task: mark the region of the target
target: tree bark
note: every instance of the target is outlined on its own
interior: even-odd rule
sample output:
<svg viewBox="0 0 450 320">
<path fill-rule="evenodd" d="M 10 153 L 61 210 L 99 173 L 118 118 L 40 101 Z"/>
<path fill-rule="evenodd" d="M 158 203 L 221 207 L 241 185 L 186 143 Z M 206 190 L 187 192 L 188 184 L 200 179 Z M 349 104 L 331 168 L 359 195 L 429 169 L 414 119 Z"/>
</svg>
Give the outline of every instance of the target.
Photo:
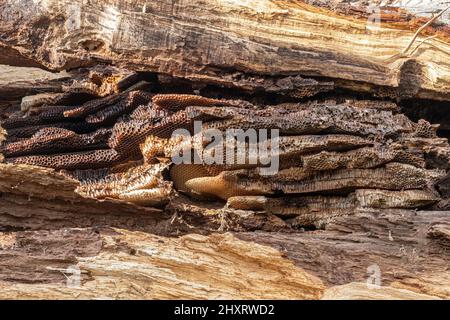
<svg viewBox="0 0 450 320">
<path fill-rule="evenodd" d="M 77 181 L 55 170 L 32 166 L 0 163 L 0 298 L 69 299 L 89 298 L 202 299 L 440 299 L 450 299 L 450 216 L 448 211 L 427 211 L 358 209 L 333 218 L 320 230 L 291 230 L 274 214 L 223 208 L 223 203 L 199 207 L 182 195 L 164 210 L 111 199 L 100 200 L 83 197 L 75 192 Z M 156 77 L 159 89 L 187 83 L 190 89 L 207 88 L 236 89 L 237 95 L 287 96 L 291 99 L 313 98 L 326 92 L 343 97 L 365 95 L 385 99 L 428 99 L 446 108 L 450 100 L 450 30 L 448 13 L 423 30 L 411 49 L 404 53 L 416 31 L 443 8 L 430 1 L 422 1 L 421 8 L 409 7 L 409 1 L 392 1 L 391 7 L 381 7 L 379 27 L 367 23 L 375 16 L 362 1 L 301 1 L 263 0 L 111 1 L 20 0 L 0 2 L 0 63 L 59 71 L 67 69 L 72 72 L 50 79 L 0 80 L 0 112 L 3 119 L 24 105 L 23 97 L 40 93 L 62 93 L 75 80 L 88 79 L 90 71 L 100 63 L 138 72 L 143 78 Z"/>
<path fill-rule="evenodd" d="M 229 0 L 177 2 L 168 1 L 90 1 L 87 6 L 80 1 L 47 0 L 37 2 L 28 0 L 14 1 L 6 0 L 0 7 L 0 30 L 2 34 L 0 52 L 16 52 L 15 57 L 5 53 L 0 62 L 8 64 L 22 63 L 16 55 L 52 70 L 60 70 L 95 64 L 101 61 L 137 70 L 152 71 L 201 82 L 218 84 L 228 87 L 244 87 L 247 77 L 268 78 L 275 76 L 298 75 L 333 80 L 338 87 L 365 92 L 373 92 L 383 96 L 412 97 L 449 100 L 450 70 L 448 66 L 449 38 L 448 18 L 444 15 L 444 24 L 435 24 L 425 29 L 409 51 L 402 54 L 418 29 L 428 21 L 430 17 L 418 17 L 408 11 L 408 1 L 403 4 L 393 0 L 394 4 L 406 6 L 406 10 L 388 7 L 375 10 L 376 16 L 359 1 L 336 2 L 336 7 L 324 1 L 268 1 L 254 0 L 242 2 Z M 432 1 L 424 1 L 422 7 L 432 13 L 440 10 Z M 369 22 L 379 19 L 381 23 L 375 26 Z M 414 50 L 418 44 L 430 36 L 418 49 Z"/>
</svg>

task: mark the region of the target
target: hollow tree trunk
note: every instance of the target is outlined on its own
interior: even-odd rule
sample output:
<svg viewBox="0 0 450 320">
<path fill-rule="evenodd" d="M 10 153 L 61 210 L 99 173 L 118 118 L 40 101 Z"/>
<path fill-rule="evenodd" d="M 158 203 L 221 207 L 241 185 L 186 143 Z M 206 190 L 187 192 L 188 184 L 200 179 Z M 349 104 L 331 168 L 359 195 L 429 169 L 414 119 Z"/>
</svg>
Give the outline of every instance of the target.
<svg viewBox="0 0 450 320">
<path fill-rule="evenodd" d="M 415 33 L 429 18 L 417 17 L 405 10 L 397 8 L 381 8 L 378 27 L 367 22 L 376 21 L 377 16 L 357 1 L 339 3 L 334 8 L 325 1 L 311 1 L 315 6 L 302 1 L 230 1 L 226 0 L 177 2 L 167 1 L 91 1 L 85 6 L 82 1 L 6 1 L 0 6 L 1 18 L 0 26 L 2 51 L 12 50 L 21 56 L 54 71 L 86 65 L 102 61 L 138 70 L 153 71 L 207 83 L 217 83 L 229 87 L 252 85 L 245 82 L 249 76 L 266 77 L 289 75 L 302 75 L 334 79 L 337 86 L 363 91 L 380 90 L 382 94 L 449 100 L 450 70 L 448 66 L 448 24 L 435 25 L 424 30 L 421 37 L 406 54 L 401 55 Z M 439 7 L 430 0 L 422 3 L 424 12 L 439 12 Z M 1 62 L 8 64 L 22 63 L 10 54 L 3 54 Z M 436 36 L 426 41 L 414 54 L 408 56 L 420 42 L 428 36 Z M 410 4 L 417 10 L 410 1 L 405 1 L 406 10 Z"/>
<path fill-rule="evenodd" d="M 1 163 L 0 171 L 0 297 L 5 298 L 238 298 L 242 299 L 395 298 L 450 298 L 450 214 L 446 211 L 381 210 L 362 208 L 334 217 L 320 230 L 291 230 L 275 215 L 249 210 L 221 209 L 220 214 L 211 214 L 218 206 L 201 207 L 184 195 L 163 209 L 144 207 L 113 199 L 99 200 L 83 197 L 76 191 L 77 181 L 56 170 L 34 166 Z M 409 1 L 393 1 L 392 6 L 380 8 L 380 25 L 367 24 L 377 18 L 378 9 L 370 9 L 359 2 L 296 1 L 228 0 L 200 1 L 107 1 L 5 0 L 0 3 L 0 63 L 69 72 L 53 79 L 0 82 L 1 116 L 5 118 L 28 103 L 22 97 L 41 93 L 62 94 L 73 81 L 83 82 L 95 67 L 111 65 L 130 72 L 139 71 L 140 78 L 153 78 L 161 90 L 186 85 L 191 90 L 236 90 L 233 96 L 299 99 L 313 99 L 322 94 L 355 98 L 361 95 L 395 101 L 410 99 L 448 105 L 450 98 L 450 34 L 448 13 L 424 30 L 409 50 L 405 51 L 416 31 L 430 19 L 430 13 L 419 16 L 415 10 L 437 14 L 442 8 L 431 2 L 422 1 L 422 8 L 408 8 Z M 81 282 L 70 286 L 67 279 Z"/>
</svg>

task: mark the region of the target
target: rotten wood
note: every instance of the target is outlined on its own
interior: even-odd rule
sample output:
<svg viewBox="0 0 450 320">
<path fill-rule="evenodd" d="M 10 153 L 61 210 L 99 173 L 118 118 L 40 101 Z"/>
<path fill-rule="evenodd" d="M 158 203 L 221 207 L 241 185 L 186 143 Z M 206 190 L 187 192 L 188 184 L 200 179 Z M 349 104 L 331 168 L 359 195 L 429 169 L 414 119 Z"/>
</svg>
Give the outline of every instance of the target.
<svg viewBox="0 0 450 320">
<path fill-rule="evenodd" d="M 225 208 L 223 203 L 200 204 L 180 194 L 164 210 L 141 206 L 118 200 L 85 198 L 76 193 L 78 182 L 54 170 L 24 165 L 0 164 L 0 298 L 17 298 L 212 299 L 394 299 L 450 299 L 450 216 L 448 211 L 377 210 L 358 208 L 328 221 L 322 230 L 292 230 L 275 214 Z M 436 110 L 420 111 L 422 99 L 430 99 L 428 105 L 448 108 L 450 81 L 450 33 L 448 14 L 444 14 L 421 32 L 409 51 L 403 54 L 418 30 L 443 8 L 431 1 L 423 1 L 420 8 L 408 7 L 410 1 L 390 1 L 389 6 L 381 8 L 379 29 L 366 22 L 373 17 L 364 1 L 297 1 L 227 0 L 176 2 L 168 1 L 91 1 L 86 6 L 82 1 L 52 0 L 7 0 L 0 3 L 0 63 L 56 70 L 73 69 L 68 76 L 51 80 L 12 79 L 0 83 L 0 105 L 2 118 L 18 110 L 24 96 L 45 91 L 59 94 L 85 80 L 89 88 L 94 78 L 96 92 L 100 97 L 116 91 L 117 87 L 99 79 L 97 72 L 111 65 L 152 75 L 161 91 L 180 84 L 187 84 L 188 91 L 221 87 L 236 89 L 239 94 L 284 96 L 294 101 L 346 88 L 353 93 L 366 93 L 374 97 L 408 99 L 413 116 L 445 122 Z M 378 270 L 382 287 L 372 288 L 366 284 Z M 80 286 L 68 286 L 67 277 L 80 271 Z M 39 103 L 41 96 L 25 99 L 25 104 Z M 441 128 L 448 130 L 448 120 Z"/>
<path fill-rule="evenodd" d="M 443 14 L 443 24 L 435 23 L 423 30 L 417 42 L 424 42 L 410 57 L 399 54 L 407 47 L 417 30 L 430 20 L 431 13 L 438 13 L 441 8 L 429 0 L 421 6 L 429 12 L 428 16 L 417 16 L 407 9 L 418 10 L 406 1 L 403 5 L 393 2 L 391 7 L 379 7 L 379 17 L 360 1 L 339 1 L 333 6 L 321 1 L 271 1 L 253 0 L 244 2 L 227 0 L 179 2 L 175 4 L 170 1 L 91 1 L 88 6 L 79 1 L 48 0 L 37 2 L 27 0 L 15 1 L 7 0 L 0 5 L 1 52 L 9 51 L 52 70 L 60 70 L 106 62 L 136 70 L 151 71 L 204 83 L 216 84 L 228 87 L 245 87 L 246 79 L 252 75 L 263 82 L 268 78 L 284 76 L 324 77 L 335 81 L 336 86 L 353 90 L 403 98 L 429 98 L 449 101 L 450 69 L 447 64 L 450 50 L 448 18 Z M 10 55 L 3 55 L 2 63 L 23 63 Z M 370 24 L 378 18 L 381 24 Z"/>
<path fill-rule="evenodd" d="M 242 239 L 272 246 L 282 251 L 299 266 L 321 278 L 329 286 L 346 284 L 352 282 L 366 282 L 372 273 L 379 271 L 382 286 L 395 286 L 448 299 L 450 292 L 449 282 L 450 276 L 449 266 L 450 256 L 450 238 L 448 234 L 450 227 L 449 212 L 388 210 L 390 211 L 363 211 L 351 216 L 335 218 L 323 231 L 308 232 L 297 234 L 293 237 L 282 233 L 241 233 L 236 236 Z"/>
<path fill-rule="evenodd" d="M 222 243 L 221 247 L 213 247 L 223 256 L 223 242 L 233 246 L 247 245 L 252 248 L 233 249 L 235 254 L 239 253 L 239 263 L 223 266 L 223 272 L 231 272 L 232 265 L 240 269 L 248 258 L 263 247 L 272 247 L 273 253 L 265 253 L 264 257 L 281 255 L 275 262 L 251 262 L 259 267 L 251 267 L 256 278 L 266 275 L 269 265 L 294 263 L 299 269 L 291 274 L 299 277 L 303 269 L 327 288 L 352 282 L 365 282 L 371 275 L 367 268 L 373 266 L 379 268 L 382 285 L 441 298 L 450 298 L 448 285 L 450 254 L 450 226 L 447 212 L 393 210 L 387 211 L 361 210 L 350 216 L 337 217 L 326 226 L 325 230 L 296 232 L 275 232 L 277 224 L 267 224 L 268 216 L 248 215 L 239 219 L 235 226 L 265 229 L 270 231 L 242 232 L 227 236 L 217 235 L 220 225 L 215 218 L 191 212 L 191 216 L 175 217 L 160 211 L 111 200 L 100 201 L 83 198 L 73 192 L 76 183 L 52 170 L 28 166 L 2 165 L 0 184 L 1 198 L 0 223 L 4 240 L 1 251 L 5 285 L 11 289 L 1 291 L 11 297 L 48 298 L 62 298 L 110 296 L 116 298 L 253 298 L 257 297 L 312 298 L 298 283 L 280 296 L 274 296 L 274 291 L 262 293 L 256 288 L 242 287 L 240 293 L 221 288 L 229 281 L 224 276 L 206 291 L 190 292 L 189 287 L 207 280 L 191 279 L 182 290 L 165 294 L 148 290 L 160 281 L 170 286 L 165 276 L 149 282 L 145 277 L 130 282 L 126 279 L 150 260 L 153 268 L 147 272 L 162 272 L 168 262 L 160 255 L 147 256 L 145 247 L 162 253 L 172 248 L 159 243 L 172 243 L 174 259 L 181 259 L 180 246 L 182 242 L 189 257 L 203 255 L 212 271 L 222 264 L 222 260 L 211 262 L 212 254 L 208 246 Z M 77 291 L 66 287 L 60 272 L 73 264 L 86 271 L 85 284 Z M 198 264 L 192 260 L 187 264 L 171 264 L 181 276 L 195 273 L 189 263 Z M 122 228 L 122 236 L 110 236 L 109 227 Z M 166 236 L 192 233 L 204 233 L 204 236 L 185 235 L 180 238 L 171 238 Z M 122 266 L 118 272 L 113 272 L 108 268 L 112 264 Z M 232 280 L 240 284 L 245 283 L 245 277 L 237 276 Z M 36 285 L 27 284 L 33 278 L 27 272 L 36 275 Z M 134 284 L 145 289 L 134 293 Z M 321 288 L 314 297 L 319 298 L 323 293 Z M 225 229 L 233 229 L 233 224 L 225 224 Z M 124 257 L 121 248 L 126 248 L 128 254 Z M 138 266 L 130 266 L 131 261 L 139 262 Z M 19 257 L 25 264 L 15 264 Z M 72 236 L 78 245 L 72 247 Z M 394 290 L 390 297 L 399 293 Z M 195 246 L 188 245 L 192 240 Z"/>
<path fill-rule="evenodd" d="M 323 295 L 324 286 L 321 280 L 298 267 L 291 261 L 283 258 L 280 252 L 270 247 L 240 240 L 231 234 L 218 234 L 209 236 L 195 235 L 188 235 L 178 238 L 169 238 L 138 232 L 119 230 L 66 229 L 62 231 L 49 231 L 21 232 L 10 234 L 0 233 L 0 242 L 2 246 L 0 253 L 0 268 L 2 272 L 0 297 L 11 299 L 88 299 L 97 298 L 120 299 L 317 299 Z M 74 272 L 79 275 L 78 283 L 65 280 L 74 281 Z M 70 248 L 71 242 L 79 246 L 79 250 Z M 24 261 L 25 265 L 17 264 L 16 261 Z M 41 250 L 45 243 L 46 251 Z"/>
</svg>

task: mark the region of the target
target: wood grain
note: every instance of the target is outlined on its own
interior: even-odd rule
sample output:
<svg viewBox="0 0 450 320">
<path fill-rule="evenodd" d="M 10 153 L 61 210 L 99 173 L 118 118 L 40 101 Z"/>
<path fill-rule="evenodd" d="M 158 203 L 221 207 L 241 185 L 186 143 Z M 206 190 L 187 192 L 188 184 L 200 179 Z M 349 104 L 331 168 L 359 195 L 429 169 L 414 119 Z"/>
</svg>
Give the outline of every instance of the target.
<svg viewBox="0 0 450 320">
<path fill-rule="evenodd" d="M 437 37 L 428 40 L 410 57 L 397 56 L 410 42 L 414 34 L 429 18 L 415 16 L 409 12 L 398 8 L 381 8 L 379 29 L 367 24 L 370 15 L 365 6 L 355 1 L 349 4 L 340 3 L 336 6 L 324 5 L 318 1 L 291 1 L 275 0 L 269 1 L 257 0 L 237 1 L 231 0 L 157 1 L 92 1 L 83 6 L 82 1 L 48 0 L 37 2 L 29 0 L 14 1 L 6 0 L 0 6 L 0 30 L 3 36 L 0 43 L 3 47 L 52 70 L 59 70 L 94 64 L 101 61 L 140 70 L 152 71 L 202 82 L 219 84 L 227 87 L 239 86 L 239 78 L 242 74 L 271 75 L 298 75 L 336 79 L 336 86 L 359 91 L 392 90 L 397 97 L 416 97 L 449 100 L 450 70 L 449 64 L 450 40 L 448 25 L 435 25 L 425 29 L 417 43 L 432 35 Z M 429 1 L 424 5 L 432 12 L 436 12 L 438 6 Z M 1 62 L 14 63 L 19 60 L 4 56 Z"/>
</svg>

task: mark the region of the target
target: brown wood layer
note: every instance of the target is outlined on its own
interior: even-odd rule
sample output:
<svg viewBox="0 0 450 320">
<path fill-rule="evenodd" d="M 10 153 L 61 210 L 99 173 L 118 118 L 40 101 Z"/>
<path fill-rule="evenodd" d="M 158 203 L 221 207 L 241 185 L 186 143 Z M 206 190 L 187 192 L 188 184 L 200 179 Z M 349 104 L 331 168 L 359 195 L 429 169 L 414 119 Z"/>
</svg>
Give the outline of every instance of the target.
<svg viewBox="0 0 450 320">
<path fill-rule="evenodd" d="M 364 91 L 369 86 L 395 89 L 399 97 L 416 97 L 449 100 L 450 75 L 449 56 L 449 27 L 435 24 L 424 30 L 411 49 L 431 35 L 437 37 L 427 40 L 411 57 L 399 55 L 409 44 L 416 30 L 430 18 L 417 17 L 403 10 L 382 8 L 380 29 L 368 28 L 368 7 L 342 3 L 337 7 L 316 6 L 299 1 L 227 0 L 175 2 L 167 0 L 155 2 L 143 1 L 91 1 L 88 6 L 79 1 L 48 0 L 37 3 L 30 0 L 4 1 L 0 8 L 1 45 L 49 69 L 59 70 L 93 64 L 102 61 L 139 70 L 154 71 L 197 81 L 233 87 L 240 84 L 238 79 L 245 74 L 274 75 L 299 75 L 336 79 L 339 86 Z M 2 63 L 18 63 L 9 55 L 3 55 Z M 428 8 L 437 13 L 439 8 L 430 1 Z"/>
</svg>

